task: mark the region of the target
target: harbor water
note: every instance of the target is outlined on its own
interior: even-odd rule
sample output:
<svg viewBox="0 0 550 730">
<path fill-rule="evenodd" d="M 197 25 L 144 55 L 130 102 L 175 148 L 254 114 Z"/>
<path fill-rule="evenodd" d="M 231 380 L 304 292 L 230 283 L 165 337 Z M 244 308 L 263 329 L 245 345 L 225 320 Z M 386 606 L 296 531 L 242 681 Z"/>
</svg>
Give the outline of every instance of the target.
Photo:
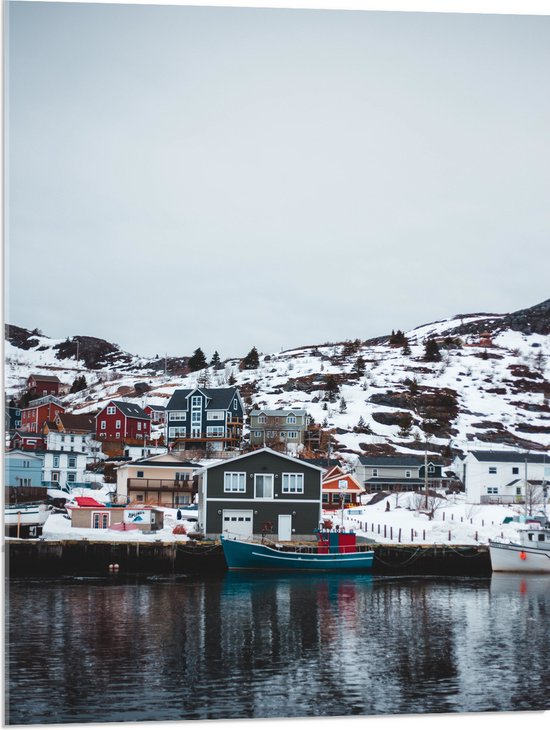
<svg viewBox="0 0 550 730">
<path fill-rule="evenodd" d="M 12 579 L 6 590 L 6 721 L 10 724 L 29 724 L 334 716 L 541 710 L 550 709 L 550 576 L 495 575 L 491 578 L 453 578 L 304 575 L 258 575 L 230 573 L 213 578 L 174 576 L 36 579 Z"/>
</svg>

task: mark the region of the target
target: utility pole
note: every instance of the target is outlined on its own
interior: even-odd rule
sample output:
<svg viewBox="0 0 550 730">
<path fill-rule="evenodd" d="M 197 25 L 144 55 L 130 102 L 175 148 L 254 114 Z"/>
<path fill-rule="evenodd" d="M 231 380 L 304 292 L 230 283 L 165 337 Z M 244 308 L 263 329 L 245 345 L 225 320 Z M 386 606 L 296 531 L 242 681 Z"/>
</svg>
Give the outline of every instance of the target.
<svg viewBox="0 0 550 730">
<path fill-rule="evenodd" d="M 428 511 L 428 467 L 427 452 L 428 448 L 427 433 L 424 429 L 425 440 L 424 461 L 424 478 L 425 500 L 425 507 Z"/>
</svg>

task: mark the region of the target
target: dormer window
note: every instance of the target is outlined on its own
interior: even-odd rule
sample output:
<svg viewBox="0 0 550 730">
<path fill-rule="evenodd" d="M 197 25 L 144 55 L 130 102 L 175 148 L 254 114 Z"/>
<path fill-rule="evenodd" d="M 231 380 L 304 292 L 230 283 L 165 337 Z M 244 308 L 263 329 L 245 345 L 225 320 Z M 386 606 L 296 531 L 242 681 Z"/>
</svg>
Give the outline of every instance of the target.
<svg viewBox="0 0 550 730">
<path fill-rule="evenodd" d="M 260 415 L 258 418 L 258 423 L 262 424 L 266 423 L 267 419 L 265 415 Z"/>
<path fill-rule="evenodd" d="M 431 464 L 429 465 L 428 466 L 428 473 L 434 473 L 435 471 L 435 466 Z"/>
<path fill-rule="evenodd" d="M 191 405 L 192 409 L 200 409 L 202 406 L 202 400 L 201 396 L 195 395 L 197 396 L 192 396 L 191 401 Z"/>
<path fill-rule="evenodd" d="M 116 412 L 116 407 L 114 406 L 108 406 L 107 409 L 107 415 L 114 415 Z"/>
<path fill-rule="evenodd" d="M 295 415 L 291 415 L 287 416 L 287 423 L 290 424 L 294 424 L 298 421 L 297 420 Z"/>
</svg>

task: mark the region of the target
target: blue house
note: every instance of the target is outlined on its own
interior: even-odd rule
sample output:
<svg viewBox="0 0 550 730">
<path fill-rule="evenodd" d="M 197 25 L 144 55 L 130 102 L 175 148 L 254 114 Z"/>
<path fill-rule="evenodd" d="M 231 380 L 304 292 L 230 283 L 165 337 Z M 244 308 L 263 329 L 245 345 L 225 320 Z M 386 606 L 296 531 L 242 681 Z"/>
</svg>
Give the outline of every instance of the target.
<svg viewBox="0 0 550 730">
<path fill-rule="evenodd" d="M 4 457 L 5 467 L 5 487 L 42 487 L 44 460 L 44 454 L 38 454 L 33 452 L 18 450 L 14 450 L 6 453 Z"/>
<path fill-rule="evenodd" d="M 166 442 L 169 448 L 175 448 L 179 450 L 220 451 L 239 447 L 242 438 L 244 407 L 238 389 L 234 387 L 212 389 L 198 387 L 194 389 L 179 389 L 174 392 L 166 407 Z"/>
</svg>

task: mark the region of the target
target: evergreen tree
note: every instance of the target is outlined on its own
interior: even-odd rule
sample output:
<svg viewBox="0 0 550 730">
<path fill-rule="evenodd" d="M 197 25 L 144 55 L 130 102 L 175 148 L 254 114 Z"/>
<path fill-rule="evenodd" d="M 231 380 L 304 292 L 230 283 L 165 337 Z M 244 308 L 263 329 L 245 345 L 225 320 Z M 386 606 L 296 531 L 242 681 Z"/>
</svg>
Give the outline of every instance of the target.
<svg viewBox="0 0 550 730">
<path fill-rule="evenodd" d="M 188 363 L 188 367 L 190 372 L 194 372 L 202 369 L 207 367 L 207 362 L 204 353 L 200 347 L 195 350 L 193 354 L 189 359 Z"/>
<path fill-rule="evenodd" d="M 354 370 L 360 375 L 363 375 L 365 371 L 366 364 L 364 359 L 362 356 L 358 356 L 354 366 Z"/>
<path fill-rule="evenodd" d="M 336 396 L 339 390 L 339 387 L 335 377 L 333 374 L 327 374 L 325 381 L 325 389 L 328 402 L 333 402 L 336 400 Z"/>
<path fill-rule="evenodd" d="M 221 369 L 222 365 L 221 364 L 220 357 L 217 351 L 215 351 L 211 360 L 210 365 L 216 370 L 217 370 Z"/>
<path fill-rule="evenodd" d="M 76 393 L 81 391 L 85 389 L 87 385 L 86 379 L 84 375 L 75 378 L 71 387 L 70 393 Z"/>
<path fill-rule="evenodd" d="M 259 356 L 256 347 L 253 347 L 251 350 L 240 363 L 240 370 L 248 370 L 257 369 L 259 366 Z"/>
<path fill-rule="evenodd" d="M 441 356 L 438 345 L 435 339 L 431 338 L 427 338 L 425 345 L 425 350 L 423 358 L 425 361 L 432 362 L 439 361 L 441 360 Z"/>
<path fill-rule="evenodd" d="M 405 337 L 402 352 L 403 355 L 410 355 L 411 353 L 411 349 L 409 343 L 408 338 Z"/>
<path fill-rule="evenodd" d="M 339 412 L 341 413 L 345 413 L 347 410 L 347 405 L 346 401 L 342 395 L 339 406 Z"/>
<path fill-rule="evenodd" d="M 234 386 L 235 385 L 237 381 L 235 376 L 233 372 L 232 371 L 227 381 L 230 386 Z"/>
</svg>

